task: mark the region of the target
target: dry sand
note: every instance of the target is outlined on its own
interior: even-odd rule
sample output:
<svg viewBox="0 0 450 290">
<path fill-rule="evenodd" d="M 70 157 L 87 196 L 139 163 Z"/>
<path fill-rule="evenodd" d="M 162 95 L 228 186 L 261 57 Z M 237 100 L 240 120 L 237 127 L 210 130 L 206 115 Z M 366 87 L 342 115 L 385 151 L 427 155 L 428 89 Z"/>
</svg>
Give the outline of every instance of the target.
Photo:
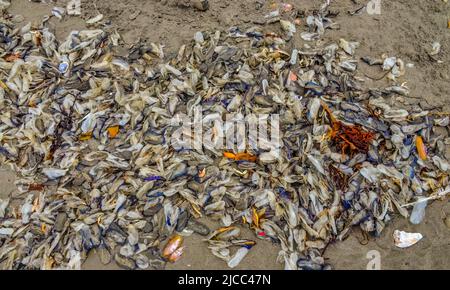
<svg viewBox="0 0 450 290">
<path fill-rule="evenodd" d="M 323 42 L 344 38 L 361 42 L 361 46 L 357 51 L 357 56 L 379 56 L 384 53 L 402 58 L 407 63 L 414 63 L 414 68 L 408 69 L 404 79 L 411 90 L 411 98 L 395 97 L 391 102 L 402 102 L 406 106 L 419 103 L 428 108 L 444 108 L 447 112 L 450 108 L 449 85 L 450 45 L 450 31 L 447 27 L 447 21 L 450 16 L 450 5 L 439 0 L 429 1 L 416 1 L 402 0 L 392 1 L 382 0 L 381 15 L 367 15 L 349 16 L 347 10 L 354 10 L 368 1 L 344 0 L 335 0 L 331 8 L 340 14 L 334 19 L 341 25 L 339 30 L 327 31 Z M 224 29 L 235 24 L 243 28 L 257 25 L 269 10 L 269 1 L 259 0 L 210 0 L 210 10 L 203 12 L 176 7 L 170 3 L 175 1 L 142 0 L 82 1 L 82 17 L 68 17 L 62 21 L 50 20 L 58 38 L 63 38 L 72 30 L 85 28 L 83 20 L 102 13 L 123 36 L 127 43 L 132 43 L 140 38 L 164 44 L 167 53 L 175 53 L 180 45 L 191 38 L 196 31 L 201 30 Z M 435 202 L 427 208 L 426 218 L 421 225 L 413 225 L 403 218 L 395 216 L 392 223 L 387 226 L 381 237 L 373 238 L 365 245 L 361 245 L 362 236 L 357 227 L 347 240 L 330 245 L 324 255 L 335 269 L 365 269 L 369 261 L 366 256 L 369 251 L 376 250 L 381 254 L 381 269 L 450 269 L 450 230 L 443 222 L 444 218 L 450 214 L 450 203 L 446 200 Z M 226 264 L 212 255 L 199 236 L 194 235 L 186 239 L 186 251 L 181 260 L 174 264 L 168 265 L 167 269 L 227 269 Z M 279 247 L 268 242 L 259 242 L 237 269 L 281 269 L 282 265 L 275 263 Z M 27 0 L 13 0 L 10 13 L 23 15 L 26 21 L 39 22 L 44 15 L 48 15 L 53 6 L 64 6 L 68 1 L 57 1 L 51 4 L 39 3 L 31 3 Z M 393 244 L 392 234 L 395 229 L 423 233 L 424 239 L 409 249 L 397 249 Z M 14 174 L 7 170 L 0 169 L 0 198 L 8 196 L 14 189 Z M 118 269 L 115 265 L 102 266 L 93 251 L 84 265 L 84 269 Z M 444 62 L 439 64 L 429 58 L 426 52 L 434 41 L 441 42 L 442 51 L 438 58 Z M 318 7 L 323 1 L 304 0 L 288 1 L 303 10 L 310 10 Z M 370 75 L 377 76 L 381 73 L 378 69 L 362 65 L 361 69 Z M 389 85 L 385 79 L 371 83 L 366 83 L 368 87 L 384 86 Z M 297 34 L 292 41 L 292 46 L 301 47 L 304 43 Z M 276 25 L 265 25 L 264 30 L 271 31 L 279 29 Z M 213 228 L 218 225 L 211 221 L 205 221 Z M 244 234 L 251 238 L 251 232 L 244 229 Z M 129 17 L 137 12 L 140 14 L 134 19 Z M 450 148 L 448 148 L 446 157 L 450 160 Z M 265 3 L 260 9 L 258 3 Z"/>
</svg>

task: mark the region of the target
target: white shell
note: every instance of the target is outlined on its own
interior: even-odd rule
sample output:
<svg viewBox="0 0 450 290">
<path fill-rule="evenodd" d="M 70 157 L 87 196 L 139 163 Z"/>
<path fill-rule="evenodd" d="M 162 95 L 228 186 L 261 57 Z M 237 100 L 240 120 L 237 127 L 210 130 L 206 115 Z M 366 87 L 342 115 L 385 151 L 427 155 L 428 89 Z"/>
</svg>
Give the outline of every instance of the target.
<svg viewBox="0 0 450 290">
<path fill-rule="evenodd" d="M 400 248 L 407 248 L 412 246 L 420 241 L 423 237 L 423 235 L 419 233 L 410 233 L 402 231 L 396 230 L 395 231 L 393 235 L 395 244 L 395 245 Z"/>
</svg>

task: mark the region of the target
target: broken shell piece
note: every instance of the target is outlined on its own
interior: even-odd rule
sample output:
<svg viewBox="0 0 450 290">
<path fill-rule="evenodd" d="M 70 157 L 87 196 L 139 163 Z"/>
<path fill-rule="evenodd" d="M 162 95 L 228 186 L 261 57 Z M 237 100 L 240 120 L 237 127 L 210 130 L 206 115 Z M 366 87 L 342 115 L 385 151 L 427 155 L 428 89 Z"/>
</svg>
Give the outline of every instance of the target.
<svg viewBox="0 0 450 290">
<path fill-rule="evenodd" d="M 195 33 L 194 38 L 195 42 L 201 44 L 204 42 L 204 37 L 202 33 L 202 32 L 199 31 Z"/>
<path fill-rule="evenodd" d="M 63 176 L 67 173 L 67 170 L 58 169 L 52 168 L 45 168 L 41 170 L 48 178 L 52 180 L 57 179 Z"/>
<path fill-rule="evenodd" d="M 407 248 L 412 246 L 418 242 L 423 238 L 422 234 L 418 233 L 408 233 L 403 231 L 395 230 L 394 234 L 393 234 L 395 245 L 400 248 Z"/>
<path fill-rule="evenodd" d="M 432 44 L 432 48 L 430 52 L 429 53 L 430 56 L 434 56 L 438 54 L 439 54 L 441 48 L 441 44 L 439 42 L 435 42 Z"/>
<path fill-rule="evenodd" d="M 288 21 L 282 20 L 280 20 L 280 22 L 282 29 L 289 35 L 287 36 L 292 36 L 296 31 L 296 29 L 295 24 L 292 23 Z"/>
<path fill-rule="evenodd" d="M 53 13 L 51 14 L 61 20 L 64 16 L 66 11 L 64 8 L 60 7 L 54 7 L 51 12 Z"/>
<path fill-rule="evenodd" d="M 194 8 L 195 8 L 200 11 L 205 11 L 209 9 L 209 4 L 208 0 L 193 0 L 193 4 Z"/>
<path fill-rule="evenodd" d="M 409 89 L 407 87 L 401 86 L 392 86 L 387 88 L 386 87 L 386 91 L 390 93 L 395 93 L 404 96 L 408 96 L 409 94 Z"/>
<path fill-rule="evenodd" d="M 366 56 L 361 58 L 363 61 L 369 65 L 381 65 L 383 64 L 383 60 L 382 59 L 374 58 L 373 58 L 369 56 Z"/>
<path fill-rule="evenodd" d="M 315 40 L 319 38 L 319 34 L 317 33 L 302 32 L 301 35 L 300 35 L 303 40 L 307 41 L 311 41 Z"/>
<path fill-rule="evenodd" d="M 241 247 L 231 259 L 230 259 L 227 264 L 229 266 L 227 267 L 234 268 L 239 265 L 239 264 L 245 257 L 248 254 L 249 250 L 247 247 Z"/>
<path fill-rule="evenodd" d="M 352 72 L 356 70 L 357 68 L 357 63 L 355 61 L 351 60 L 347 61 L 344 61 L 340 63 L 339 64 L 340 67 L 347 71 Z"/>
<path fill-rule="evenodd" d="M 397 62 L 397 58 L 395 57 L 388 57 L 390 58 L 386 58 L 383 63 L 383 70 L 388 71 L 392 69 L 396 63 Z"/>
<path fill-rule="evenodd" d="M 355 49 L 358 48 L 359 44 L 359 42 L 351 42 L 347 41 L 344 39 L 340 39 L 339 44 L 340 47 L 348 54 L 353 56 L 355 52 Z"/>
<path fill-rule="evenodd" d="M 96 23 L 100 21 L 104 18 L 103 14 L 100 14 L 86 21 L 86 24 L 91 25 Z"/>
</svg>

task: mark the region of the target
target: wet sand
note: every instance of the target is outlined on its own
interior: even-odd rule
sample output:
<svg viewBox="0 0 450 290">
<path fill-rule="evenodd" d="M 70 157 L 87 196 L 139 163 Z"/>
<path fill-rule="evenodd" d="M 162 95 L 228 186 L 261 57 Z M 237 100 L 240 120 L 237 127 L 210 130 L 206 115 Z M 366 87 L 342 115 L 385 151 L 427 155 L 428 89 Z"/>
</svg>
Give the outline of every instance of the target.
<svg viewBox="0 0 450 290">
<path fill-rule="evenodd" d="M 449 90 L 450 39 L 448 36 L 447 19 L 450 6 L 442 1 L 383 1 L 382 15 L 365 15 L 350 17 L 346 12 L 356 7 L 352 1 L 336 1 L 331 7 L 341 13 L 337 18 L 341 28 L 335 31 L 327 31 L 324 42 L 343 38 L 360 41 L 361 45 L 357 52 L 358 57 L 366 55 L 380 56 L 383 52 L 401 57 L 405 62 L 412 62 L 415 66 L 407 71 L 405 79 L 411 90 L 411 95 L 419 98 L 398 98 L 391 100 L 409 105 L 420 103 L 431 108 L 441 107 L 448 111 L 450 107 Z M 167 53 L 174 53 L 179 45 L 192 37 L 195 31 L 228 27 L 232 25 L 247 27 L 256 25 L 255 21 L 261 19 L 268 8 L 256 9 L 256 1 L 249 0 L 211 1 L 211 10 L 202 13 L 187 9 L 176 8 L 163 1 L 120 0 L 111 5 L 111 1 L 82 1 L 82 17 L 67 17 L 64 21 L 50 20 L 59 38 L 65 37 L 72 29 L 81 29 L 85 27 L 83 20 L 97 14 L 99 11 L 112 21 L 112 25 L 117 27 L 127 41 L 131 42 L 136 41 L 138 37 L 165 44 Z M 447 198 L 445 201 L 437 201 L 428 207 L 424 222 L 419 225 L 413 225 L 401 217 L 395 216 L 380 237 L 376 238 L 371 237 L 366 246 L 361 244 L 362 235 L 357 227 L 347 240 L 330 245 L 324 255 L 335 269 L 366 269 L 369 260 L 366 254 L 374 249 L 380 253 L 382 269 L 450 269 L 450 230 L 443 221 L 450 213 L 450 205 Z M 213 256 L 200 236 L 194 235 L 185 239 L 186 250 L 181 260 L 174 264 L 167 265 L 167 269 L 228 269 L 225 262 Z M 282 265 L 276 262 L 279 247 L 268 242 L 257 243 L 237 269 L 282 269 Z M 56 5 L 63 6 L 68 1 L 58 1 L 54 4 L 33 3 L 26 0 L 13 0 L 10 13 L 23 15 L 26 21 L 38 22 Z M 425 236 L 422 241 L 408 249 L 399 249 L 394 246 L 392 234 L 395 229 L 421 233 Z M 8 170 L 0 169 L 0 198 L 6 198 L 14 189 L 14 174 Z M 440 56 L 442 64 L 431 63 L 425 52 L 433 41 L 440 41 L 443 52 Z M 119 269 L 115 264 L 103 266 L 93 251 L 83 266 L 84 269 Z M 289 1 L 300 8 L 310 9 L 319 5 L 321 1 L 299 1 Z M 368 87 L 387 85 L 386 80 L 367 83 Z M 137 10 L 141 11 L 139 16 L 131 22 L 129 15 Z M 293 45 L 300 46 L 304 44 L 297 35 L 293 40 Z M 379 73 L 369 66 L 363 66 L 369 74 L 375 75 Z M 247 229 L 245 236 L 252 237 L 252 233 Z M 208 221 L 209 225 L 213 228 L 218 225 Z M 450 160 L 450 147 L 446 156 Z"/>
</svg>

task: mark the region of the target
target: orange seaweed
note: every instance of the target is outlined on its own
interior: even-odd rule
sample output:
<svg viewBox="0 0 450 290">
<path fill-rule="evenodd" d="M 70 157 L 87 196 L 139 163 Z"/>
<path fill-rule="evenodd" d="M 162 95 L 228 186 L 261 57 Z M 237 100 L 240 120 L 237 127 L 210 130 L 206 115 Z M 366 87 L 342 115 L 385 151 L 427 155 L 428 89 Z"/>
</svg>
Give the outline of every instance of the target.
<svg viewBox="0 0 450 290">
<path fill-rule="evenodd" d="M 44 186 L 45 187 L 43 184 L 31 183 L 33 184 L 29 184 L 28 189 L 30 191 L 40 191 L 44 190 Z"/>
<path fill-rule="evenodd" d="M 321 102 L 322 106 L 329 116 L 330 117 L 332 130 L 331 129 L 330 135 L 331 139 L 336 143 L 337 147 L 341 149 L 343 155 L 346 151 L 350 151 L 350 155 L 356 152 L 368 153 L 370 143 L 371 143 L 376 135 L 372 132 L 364 131 L 362 127 L 357 125 L 347 125 L 336 119 L 336 118 L 331 111 L 327 105 L 323 102 Z"/>
<path fill-rule="evenodd" d="M 256 162 L 257 158 L 257 157 L 251 154 L 247 153 L 239 153 L 235 154 L 230 152 L 225 152 L 224 151 L 223 156 L 229 159 L 232 159 L 236 161 L 245 161 Z"/>
<path fill-rule="evenodd" d="M 229 152 L 225 152 L 224 151 L 223 156 L 229 159 L 235 159 L 236 155 L 233 153 Z"/>
<path fill-rule="evenodd" d="M 234 158 L 238 161 L 242 161 L 242 160 L 254 162 L 257 160 L 257 157 L 253 155 L 246 153 L 238 153 L 237 155 L 236 153 L 236 158 Z"/>
<path fill-rule="evenodd" d="M 347 189 L 348 185 L 348 181 L 349 177 L 339 169 L 334 166 L 330 164 L 329 169 L 330 176 L 335 186 L 335 188 L 340 190 L 344 191 Z"/>
</svg>

